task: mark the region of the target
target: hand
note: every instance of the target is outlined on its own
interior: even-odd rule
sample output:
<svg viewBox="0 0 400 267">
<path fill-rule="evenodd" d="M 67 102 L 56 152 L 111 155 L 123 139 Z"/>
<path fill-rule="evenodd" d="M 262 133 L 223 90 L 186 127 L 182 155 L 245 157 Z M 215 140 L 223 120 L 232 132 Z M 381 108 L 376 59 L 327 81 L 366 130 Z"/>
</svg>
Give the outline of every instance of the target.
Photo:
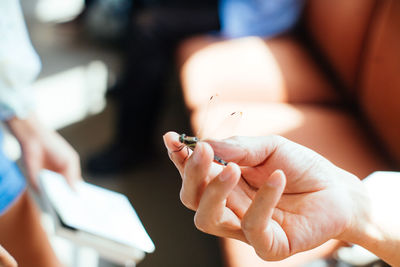
<svg viewBox="0 0 400 267">
<path fill-rule="evenodd" d="M 79 156 L 75 150 L 56 132 L 46 128 L 33 116 L 31 116 L 26 119 L 13 118 L 6 122 L 8 126 L 19 142 L 21 146 L 23 159 L 26 169 L 28 178 L 34 189 L 39 190 L 37 179 L 38 173 L 43 169 L 48 169 L 62 174 L 66 179 L 68 183 L 72 186 L 76 180 L 81 179 L 81 172 Z"/>
<path fill-rule="evenodd" d="M 0 267 L 17 267 L 17 263 L 13 257 L 0 245 Z"/>
<path fill-rule="evenodd" d="M 181 201 L 188 207 L 196 211 L 195 224 L 202 231 L 219 236 L 236 238 L 253 246 L 258 255 L 265 260 L 280 260 L 299 252 L 311 249 L 333 238 L 348 240 L 362 227 L 362 218 L 368 219 L 368 198 L 362 184 L 357 177 L 337 167 L 323 157 L 309 149 L 278 136 L 256 137 L 237 137 L 222 141 L 210 140 L 206 143 L 200 142 L 191 156 L 187 158 L 186 149 L 174 153 L 180 145 L 177 133 L 169 132 L 164 137 L 170 157 L 180 172 L 183 180 L 181 192 Z M 214 153 L 226 161 L 230 162 L 226 168 L 213 162 Z"/>
</svg>

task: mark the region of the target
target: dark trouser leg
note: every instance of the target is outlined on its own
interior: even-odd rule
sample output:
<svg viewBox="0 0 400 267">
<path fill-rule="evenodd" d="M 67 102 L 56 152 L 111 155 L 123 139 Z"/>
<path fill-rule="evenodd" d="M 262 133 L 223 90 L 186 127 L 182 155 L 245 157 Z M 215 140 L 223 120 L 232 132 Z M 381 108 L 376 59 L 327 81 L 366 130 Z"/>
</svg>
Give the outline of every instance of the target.
<svg viewBox="0 0 400 267">
<path fill-rule="evenodd" d="M 143 144 L 149 143 L 156 124 L 156 119 L 163 101 L 165 90 L 166 77 L 172 64 L 174 50 L 178 42 L 188 36 L 213 30 L 217 30 L 219 26 L 216 6 L 212 8 L 176 7 L 163 7 L 146 10 L 137 16 L 132 33 L 126 67 L 126 71 L 121 92 L 120 107 L 117 129 L 117 136 L 123 144 L 136 148 Z"/>
<path fill-rule="evenodd" d="M 88 164 L 88 170 L 93 173 L 110 173 L 129 168 L 138 161 L 143 159 L 145 152 L 151 152 L 153 136 L 165 91 L 165 84 L 169 68 L 172 64 L 175 47 L 182 39 L 191 35 L 208 32 L 219 28 L 217 5 L 213 7 L 187 7 L 183 6 L 175 7 L 160 7 L 145 10 L 135 16 L 129 43 L 124 73 L 119 86 L 118 100 L 117 127 L 115 140 L 113 145 L 91 159 Z"/>
</svg>

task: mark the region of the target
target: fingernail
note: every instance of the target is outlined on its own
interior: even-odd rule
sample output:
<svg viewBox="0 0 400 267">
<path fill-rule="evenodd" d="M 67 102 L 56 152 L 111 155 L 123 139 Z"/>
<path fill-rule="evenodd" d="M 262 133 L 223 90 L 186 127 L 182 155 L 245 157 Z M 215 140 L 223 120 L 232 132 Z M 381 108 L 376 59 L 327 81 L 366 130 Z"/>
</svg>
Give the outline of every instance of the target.
<svg viewBox="0 0 400 267">
<path fill-rule="evenodd" d="M 197 162 L 199 162 L 201 159 L 201 143 L 197 143 L 196 147 L 195 148 L 192 156 L 194 161 Z"/>
<path fill-rule="evenodd" d="M 274 171 L 266 182 L 267 185 L 271 187 L 279 187 L 281 184 L 281 177 L 285 175 L 284 174 L 282 170 L 277 170 L 275 171 Z"/>
</svg>

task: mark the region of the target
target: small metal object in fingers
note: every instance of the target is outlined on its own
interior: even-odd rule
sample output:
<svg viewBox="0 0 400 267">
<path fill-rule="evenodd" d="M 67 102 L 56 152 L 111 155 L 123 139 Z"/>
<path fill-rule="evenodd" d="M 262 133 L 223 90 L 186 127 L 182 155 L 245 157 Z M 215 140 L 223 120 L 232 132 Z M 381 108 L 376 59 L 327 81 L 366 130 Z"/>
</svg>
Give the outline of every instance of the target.
<svg viewBox="0 0 400 267">
<path fill-rule="evenodd" d="M 193 151 L 196 145 L 198 141 L 199 143 L 199 138 L 190 136 L 188 136 L 185 134 L 181 134 L 179 138 L 179 141 L 188 147 Z"/>
<path fill-rule="evenodd" d="M 179 141 L 187 147 L 193 151 L 196 146 L 197 142 L 199 142 L 200 141 L 198 137 L 192 136 L 188 136 L 185 134 L 181 134 L 179 138 Z M 218 156 L 216 155 L 214 155 L 214 161 L 215 161 L 220 164 L 225 166 L 229 163 L 225 161 Z"/>
<path fill-rule="evenodd" d="M 216 155 L 214 155 L 214 161 L 215 161 L 225 166 L 227 166 L 228 162 L 225 161 L 218 156 Z"/>
</svg>

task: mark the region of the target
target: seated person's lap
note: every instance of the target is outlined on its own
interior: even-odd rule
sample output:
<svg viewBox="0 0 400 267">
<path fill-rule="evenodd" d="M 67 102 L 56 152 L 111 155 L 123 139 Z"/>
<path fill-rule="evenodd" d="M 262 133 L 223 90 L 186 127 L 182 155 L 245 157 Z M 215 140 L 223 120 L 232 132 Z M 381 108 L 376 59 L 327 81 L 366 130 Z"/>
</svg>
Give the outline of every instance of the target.
<svg viewBox="0 0 400 267">
<path fill-rule="evenodd" d="M 51 267 L 61 266 L 51 247 L 46 234 L 41 226 L 39 213 L 32 198 L 27 193 L 25 179 L 15 163 L 9 160 L 2 150 L 0 150 L 0 243 L 17 261 L 20 266 L 32 266 L 33 261 L 36 266 Z M 0 143 L 2 146 L 2 134 L 0 130 Z"/>
</svg>

